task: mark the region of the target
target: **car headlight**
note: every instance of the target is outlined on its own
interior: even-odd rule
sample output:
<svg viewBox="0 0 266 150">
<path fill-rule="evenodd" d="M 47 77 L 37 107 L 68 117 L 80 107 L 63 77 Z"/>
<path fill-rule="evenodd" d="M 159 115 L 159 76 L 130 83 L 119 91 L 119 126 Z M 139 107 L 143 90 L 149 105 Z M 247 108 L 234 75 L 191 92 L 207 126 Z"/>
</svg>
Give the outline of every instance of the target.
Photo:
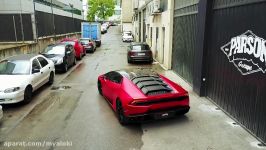
<svg viewBox="0 0 266 150">
<path fill-rule="evenodd" d="M 63 62 L 63 58 L 61 58 L 57 60 L 56 64 L 62 64 Z"/>
<path fill-rule="evenodd" d="M 14 88 L 9 88 L 4 90 L 4 93 L 10 93 L 15 92 L 21 89 L 19 88 L 21 87 L 12 87 Z"/>
</svg>

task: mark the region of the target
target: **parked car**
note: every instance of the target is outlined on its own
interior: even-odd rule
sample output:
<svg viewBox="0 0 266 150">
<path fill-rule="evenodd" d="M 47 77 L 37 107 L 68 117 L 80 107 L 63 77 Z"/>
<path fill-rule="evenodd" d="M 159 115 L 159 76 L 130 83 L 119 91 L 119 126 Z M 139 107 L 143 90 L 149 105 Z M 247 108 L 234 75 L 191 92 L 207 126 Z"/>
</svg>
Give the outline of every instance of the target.
<svg viewBox="0 0 266 150">
<path fill-rule="evenodd" d="M 148 44 L 144 43 L 131 43 L 129 47 L 128 45 L 128 52 L 127 57 L 128 63 L 139 62 L 147 62 L 152 63 L 153 61 L 153 57 L 152 52 Z"/>
<path fill-rule="evenodd" d="M 95 41 L 89 38 L 82 38 L 81 37 L 80 42 L 83 46 L 87 52 L 91 52 L 91 53 L 95 52 L 97 46 L 96 45 Z"/>
<path fill-rule="evenodd" d="M 53 46 L 49 46 L 44 50 L 44 54 L 43 52 L 42 55 L 49 59 L 53 61 L 55 65 L 55 69 L 56 71 L 60 71 L 67 72 L 69 67 L 77 65 L 76 64 L 76 62 L 75 51 L 72 45 L 64 43 L 58 43 L 60 44 L 51 45 Z"/>
<path fill-rule="evenodd" d="M 113 109 L 117 114 L 119 122 L 123 125 L 135 120 L 162 119 L 172 117 L 179 114 L 184 114 L 188 112 L 190 108 L 189 103 L 189 96 L 187 91 L 177 84 L 165 77 L 156 73 L 141 70 L 133 71 L 121 70 L 123 71 L 112 71 L 98 77 L 98 90 L 101 95 L 104 96 Z"/>
<path fill-rule="evenodd" d="M 75 55 L 77 59 L 81 60 L 83 56 L 87 55 L 86 54 L 86 51 L 79 41 L 77 39 L 73 39 L 65 38 L 67 39 L 63 39 L 61 42 L 61 43 L 65 43 L 70 44 L 74 47 L 75 51 Z"/>
<path fill-rule="evenodd" d="M 22 54 L 24 55 L 13 56 L 0 61 L 0 104 L 4 104 L 17 103 L 23 101 L 24 103 L 28 103 L 31 101 L 33 92 L 42 86 L 47 83 L 51 85 L 54 81 L 55 71 L 54 63 L 50 60 L 41 55 L 27 54 Z"/>
<path fill-rule="evenodd" d="M 101 33 L 103 34 L 107 33 L 107 27 L 104 23 L 102 26 L 101 24 Z"/>
<path fill-rule="evenodd" d="M 133 42 L 134 40 L 132 33 L 129 31 L 124 31 L 122 35 L 122 41 L 125 42 Z"/>
<path fill-rule="evenodd" d="M 1 104 L 0 106 L 0 121 L 1 121 L 3 117 L 3 112 Z"/>
</svg>

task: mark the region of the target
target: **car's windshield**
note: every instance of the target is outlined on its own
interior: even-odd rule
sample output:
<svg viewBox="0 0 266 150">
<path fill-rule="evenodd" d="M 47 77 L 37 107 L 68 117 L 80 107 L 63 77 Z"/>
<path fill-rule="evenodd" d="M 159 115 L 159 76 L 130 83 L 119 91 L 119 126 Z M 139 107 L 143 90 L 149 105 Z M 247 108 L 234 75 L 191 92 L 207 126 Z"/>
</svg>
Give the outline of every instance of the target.
<svg viewBox="0 0 266 150">
<path fill-rule="evenodd" d="M 149 50 L 149 46 L 147 45 L 133 45 L 132 48 L 132 50 L 137 51 Z"/>
<path fill-rule="evenodd" d="M 63 45 L 59 45 L 61 46 L 50 46 L 45 49 L 45 53 L 48 54 L 63 55 L 65 54 L 65 46 Z"/>
<path fill-rule="evenodd" d="M 73 41 L 64 41 L 61 43 L 71 44 L 73 47 L 75 44 L 75 42 Z"/>
<path fill-rule="evenodd" d="M 0 75 L 15 75 L 22 74 L 20 75 L 29 74 L 30 72 L 30 61 L 22 60 L 13 60 L 11 61 L 5 60 L 0 62 Z"/>
<path fill-rule="evenodd" d="M 81 40 L 80 39 L 81 44 L 85 45 L 83 44 L 89 44 L 90 41 L 88 40 L 83 40 L 85 39 Z"/>
<path fill-rule="evenodd" d="M 129 36 L 133 35 L 130 33 L 124 33 L 124 35 Z"/>
</svg>

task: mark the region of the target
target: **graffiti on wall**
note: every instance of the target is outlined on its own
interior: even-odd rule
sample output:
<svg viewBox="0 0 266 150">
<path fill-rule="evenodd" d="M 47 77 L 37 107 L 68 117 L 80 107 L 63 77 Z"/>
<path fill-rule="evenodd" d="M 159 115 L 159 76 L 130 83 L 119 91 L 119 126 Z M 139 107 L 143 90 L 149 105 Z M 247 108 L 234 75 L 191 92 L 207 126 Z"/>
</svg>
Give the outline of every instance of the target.
<svg viewBox="0 0 266 150">
<path fill-rule="evenodd" d="M 238 36 L 231 38 L 231 41 L 225 45 L 221 47 L 221 49 L 225 55 L 226 55 L 229 60 L 229 62 L 233 63 L 234 65 L 239 71 L 242 75 L 247 75 L 258 72 L 266 73 L 266 40 L 262 38 L 255 35 L 252 31 L 249 30 L 244 33 Z"/>
</svg>

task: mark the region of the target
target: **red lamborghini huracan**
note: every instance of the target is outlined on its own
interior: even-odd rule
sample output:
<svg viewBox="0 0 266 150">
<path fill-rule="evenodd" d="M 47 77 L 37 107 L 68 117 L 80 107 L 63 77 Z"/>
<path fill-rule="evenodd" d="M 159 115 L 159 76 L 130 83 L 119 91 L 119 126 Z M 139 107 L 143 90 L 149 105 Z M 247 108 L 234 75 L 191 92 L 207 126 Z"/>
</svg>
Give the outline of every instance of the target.
<svg viewBox="0 0 266 150">
<path fill-rule="evenodd" d="M 150 72 L 145 72 L 142 70 L 132 72 L 128 71 L 112 71 L 98 77 L 98 89 L 99 93 L 105 97 L 110 104 L 113 109 L 117 114 L 119 122 L 122 124 L 126 124 L 132 121 L 152 119 L 162 119 L 176 116 L 178 114 L 184 114 L 188 112 L 190 108 L 189 103 L 189 96 L 187 91 L 177 84 L 163 76 L 156 73 Z"/>
</svg>

